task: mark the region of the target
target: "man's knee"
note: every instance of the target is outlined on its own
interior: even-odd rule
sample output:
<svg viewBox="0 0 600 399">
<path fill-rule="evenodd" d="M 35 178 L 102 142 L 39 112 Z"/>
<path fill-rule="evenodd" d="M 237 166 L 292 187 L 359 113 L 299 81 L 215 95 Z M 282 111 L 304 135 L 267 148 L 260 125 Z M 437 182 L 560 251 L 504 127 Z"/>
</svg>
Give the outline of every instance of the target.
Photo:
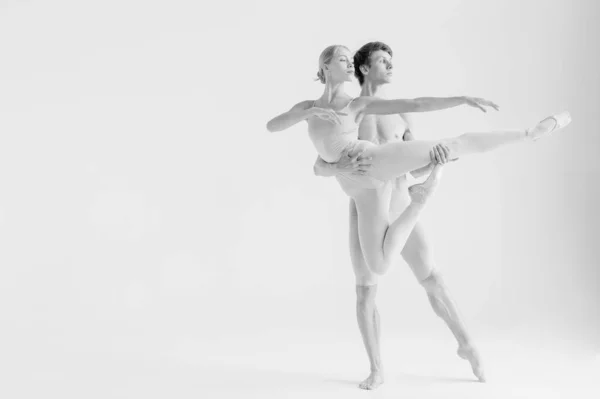
<svg viewBox="0 0 600 399">
<path fill-rule="evenodd" d="M 374 273 L 369 270 L 361 270 L 356 272 L 356 287 L 363 287 L 376 286 L 378 283 L 378 275 Z"/>
<path fill-rule="evenodd" d="M 397 259 L 392 256 L 386 259 L 382 259 L 372 260 L 370 264 L 370 269 L 372 273 L 378 276 L 381 276 L 387 273 L 387 272 L 396 261 Z"/>
<path fill-rule="evenodd" d="M 377 284 L 364 285 L 356 285 L 357 301 L 357 308 L 364 309 L 369 307 L 374 306 L 376 293 L 377 289 Z"/>
<path fill-rule="evenodd" d="M 434 295 L 441 292 L 445 289 L 444 282 L 441 274 L 434 269 L 427 277 L 420 282 L 428 294 Z"/>
</svg>

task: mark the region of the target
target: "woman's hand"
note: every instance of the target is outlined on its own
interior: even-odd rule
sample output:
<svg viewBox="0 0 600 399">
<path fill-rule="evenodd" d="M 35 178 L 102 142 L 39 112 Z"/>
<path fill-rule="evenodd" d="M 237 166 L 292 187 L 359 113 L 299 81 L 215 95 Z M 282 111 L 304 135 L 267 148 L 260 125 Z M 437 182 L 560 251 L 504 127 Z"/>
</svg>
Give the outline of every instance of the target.
<svg viewBox="0 0 600 399">
<path fill-rule="evenodd" d="M 323 108 L 317 107 L 313 107 L 309 110 L 311 113 L 311 115 L 319 118 L 323 120 L 329 121 L 335 124 L 341 124 L 341 120 L 338 115 L 334 110 L 330 109 Z"/>
</svg>

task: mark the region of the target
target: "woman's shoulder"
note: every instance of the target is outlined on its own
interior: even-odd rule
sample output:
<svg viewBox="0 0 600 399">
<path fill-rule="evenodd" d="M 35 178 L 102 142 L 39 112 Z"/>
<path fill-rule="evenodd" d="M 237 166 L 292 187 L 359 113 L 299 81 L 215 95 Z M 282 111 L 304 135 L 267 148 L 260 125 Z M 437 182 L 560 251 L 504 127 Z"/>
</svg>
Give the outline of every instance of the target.
<svg viewBox="0 0 600 399">
<path fill-rule="evenodd" d="M 308 109 L 313 107 L 315 102 L 315 100 L 304 100 L 294 105 L 292 108 L 293 111 L 300 111 Z"/>
</svg>

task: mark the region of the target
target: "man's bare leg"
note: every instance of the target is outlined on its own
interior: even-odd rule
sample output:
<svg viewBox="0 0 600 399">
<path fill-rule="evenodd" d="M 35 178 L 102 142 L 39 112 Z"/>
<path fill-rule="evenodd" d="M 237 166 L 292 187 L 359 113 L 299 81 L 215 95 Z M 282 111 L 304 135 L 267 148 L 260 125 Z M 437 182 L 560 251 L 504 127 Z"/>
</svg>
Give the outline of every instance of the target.
<svg viewBox="0 0 600 399">
<path fill-rule="evenodd" d="M 370 375 L 358 385 L 362 389 L 371 390 L 376 388 L 384 382 L 383 371 L 380 354 L 380 320 L 378 311 L 375 302 L 375 298 L 377 290 L 377 284 L 371 285 L 356 285 L 357 299 L 357 319 L 365 347 L 369 358 L 370 366 Z"/>
<path fill-rule="evenodd" d="M 376 306 L 375 299 L 377 291 L 378 276 L 369 269 L 364 259 L 360 246 L 357 223 L 358 219 L 357 211 L 353 200 L 350 200 L 350 250 L 352 263 L 356 278 L 356 291 L 357 297 L 356 308 L 357 320 L 363 341 L 370 363 L 370 373 L 368 377 L 359 384 L 359 388 L 369 390 L 375 389 L 384 382 L 383 371 L 380 352 L 380 338 L 381 334 L 379 313 Z M 373 189 L 372 195 L 378 195 Z"/>
<path fill-rule="evenodd" d="M 417 223 L 405 246 L 402 255 L 413 271 L 416 277 L 426 291 L 429 301 L 435 313 L 445 322 L 457 341 L 459 347 L 457 353 L 460 357 L 469 361 L 473 372 L 480 382 L 485 382 L 485 377 L 483 367 L 479 354 L 467 330 L 466 326 L 459 313 L 456 305 L 452 299 L 440 273 L 436 271 L 431 248 L 428 243 L 422 226 Z"/>
</svg>

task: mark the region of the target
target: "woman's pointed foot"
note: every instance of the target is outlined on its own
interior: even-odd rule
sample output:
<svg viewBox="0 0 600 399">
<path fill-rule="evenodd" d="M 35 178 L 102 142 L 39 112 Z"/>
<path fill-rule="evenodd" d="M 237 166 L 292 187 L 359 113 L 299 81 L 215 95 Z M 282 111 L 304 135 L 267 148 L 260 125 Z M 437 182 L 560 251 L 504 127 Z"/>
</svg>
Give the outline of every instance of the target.
<svg viewBox="0 0 600 399">
<path fill-rule="evenodd" d="M 441 178 L 443 168 L 443 164 L 436 164 L 433 169 L 428 178 L 425 182 L 411 186 L 409 188 L 409 194 L 413 202 L 420 204 L 425 204 L 427 201 L 433 194 L 438 185 Z"/>
<path fill-rule="evenodd" d="M 458 356 L 464 359 L 469 361 L 473 373 L 480 382 L 485 382 L 486 380 L 481 359 L 478 352 L 474 347 L 470 346 L 461 346 L 457 351 Z"/>
<path fill-rule="evenodd" d="M 536 126 L 532 128 L 527 130 L 527 137 L 535 141 L 543 137 L 548 135 L 553 132 L 557 131 L 567 126 L 572 120 L 569 111 L 564 111 L 557 114 L 546 118 L 539 122 Z"/>
</svg>

